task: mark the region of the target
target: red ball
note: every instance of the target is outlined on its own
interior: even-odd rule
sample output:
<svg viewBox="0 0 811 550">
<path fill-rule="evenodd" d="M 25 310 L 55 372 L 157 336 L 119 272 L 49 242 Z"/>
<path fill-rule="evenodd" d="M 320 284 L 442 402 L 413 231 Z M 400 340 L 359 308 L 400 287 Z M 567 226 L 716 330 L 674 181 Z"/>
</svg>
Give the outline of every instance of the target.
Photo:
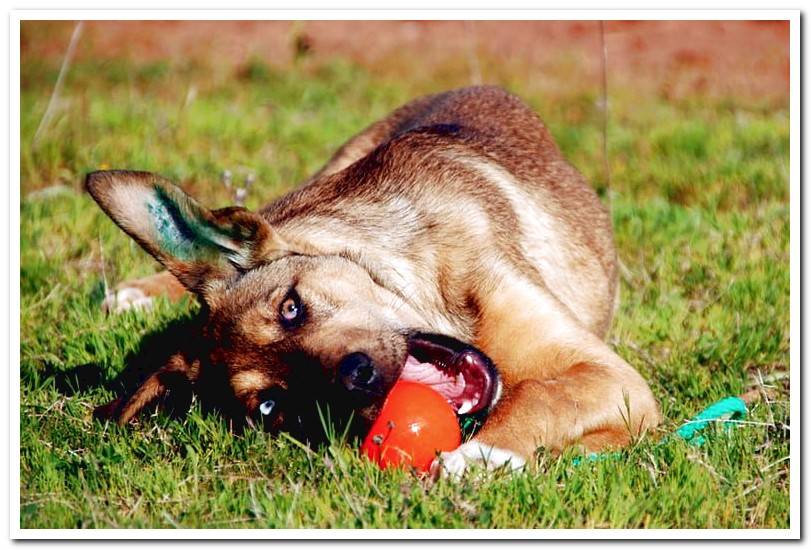
<svg viewBox="0 0 811 550">
<path fill-rule="evenodd" d="M 391 390 L 382 407 L 379 415 L 366 437 L 360 451 L 383 468 L 395 466 L 411 466 L 419 471 L 427 471 L 438 452 L 455 450 L 461 443 L 461 433 L 454 410 L 442 395 L 425 385 L 407 381 L 398 381 Z"/>
</svg>

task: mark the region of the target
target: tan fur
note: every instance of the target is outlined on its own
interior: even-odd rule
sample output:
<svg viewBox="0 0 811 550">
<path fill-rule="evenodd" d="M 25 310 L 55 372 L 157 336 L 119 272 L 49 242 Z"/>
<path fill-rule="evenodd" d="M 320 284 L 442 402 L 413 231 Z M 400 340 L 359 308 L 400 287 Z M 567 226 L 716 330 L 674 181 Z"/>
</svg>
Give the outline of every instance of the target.
<svg viewBox="0 0 811 550">
<path fill-rule="evenodd" d="M 182 356 L 178 354 L 170 358 L 169 362 L 147 378 L 127 400 L 115 400 L 118 410 L 114 411 L 120 425 L 128 422 L 138 414 L 146 407 L 154 402 L 163 395 L 179 377 L 194 376 L 195 367 L 188 364 Z"/>
<path fill-rule="evenodd" d="M 147 200 L 133 195 L 132 180 L 143 180 L 141 194 L 149 199 L 156 181 L 143 174 L 90 175 L 87 186 L 112 217 L 204 301 L 206 320 L 202 335 L 211 348 L 191 380 L 212 390 L 221 379 L 230 381 L 236 411 L 252 412 L 267 389 L 294 387 L 296 379 L 312 379 L 312 392 L 321 391 L 335 376 L 336 364 L 343 355 L 361 350 L 385 368 L 387 385 L 393 383 L 405 356 L 404 330 L 419 330 L 444 334 L 475 345 L 493 359 L 504 381 L 504 395 L 476 439 L 482 443 L 528 459 L 539 446 L 555 450 L 577 443 L 589 451 L 625 444 L 661 421 L 656 401 L 642 377 L 604 343 L 617 294 L 617 265 L 609 216 L 583 177 L 564 160 L 546 128 L 520 100 L 497 88 L 477 86 L 415 100 L 354 137 L 306 184 L 254 214 L 241 211 L 198 214 L 196 205 L 183 210 L 203 217 L 217 235 L 240 230 L 249 246 L 229 242 L 242 264 L 176 259 L 156 245 L 153 226 L 140 218 L 146 208 L 129 206 L 114 197 L 126 195 L 131 203 Z M 306 302 L 310 316 L 300 330 L 285 329 L 277 322 L 278 307 L 292 287 Z M 149 379 L 118 419 L 128 419 L 161 390 L 159 379 Z M 163 283 L 176 297 L 177 283 L 170 275 L 130 283 L 153 295 Z M 126 193 L 109 192 L 118 178 L 126 182 Z M 180 192 L 169 183 L 159 183 L 170 195 Z M 374 406 L 362 413 L 374 415 Z"/>
<path fill-rule="evenodd" d="M 127 288 L 136 288 L 143 291 L 148 296 L 164 295 L 172 301 L 177 301 L 182 297 L 187 294 L 186 288 L 168 271 L 156 273 L 156 274 L 133 280 L 127 281 L 118 285 L 116 289 Z"/>
</svg>

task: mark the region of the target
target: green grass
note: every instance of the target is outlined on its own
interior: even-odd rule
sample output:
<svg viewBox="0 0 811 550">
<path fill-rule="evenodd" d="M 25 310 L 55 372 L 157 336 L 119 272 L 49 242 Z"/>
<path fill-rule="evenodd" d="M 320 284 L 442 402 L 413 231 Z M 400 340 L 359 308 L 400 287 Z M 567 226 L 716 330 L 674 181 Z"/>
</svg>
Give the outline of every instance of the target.
<svg viewBox="0 0 811 550">
<path fill-rule="evenodd" d="M 181 422 L 158 414 L 127 430 L 91 421 L 92 408 L 113 396 L 98 383 L 114 378 L 144 336 L 187 314 L 193 306 L 163 303 L 149 312 L 106 317 L 99 308 L 104 283 L 154 272 L 155 263 L 117 229 L 79 188 L 83 173 L 103 166 L 154 170 L 181 182 L 209 206 L 224 206 L 231 198 L 219 175 L 228 168 L 239 182 L 248 172 L 257 175 L 247 206 L 254 207 L 288 190 L 313 171 L 350 135 L 414 95 L 465 84 L 464 72 L 452 69 L 406 82 L 376 75 L 341 59 L 318 66 L 305 60 L 283 70 L 254 61 L 233 72 L 179 63 L 138 66 L 122 62 L 86 63 L 72 67 L 55 117 L 36 145 L 31 143 L 59 68 L 31 61 L 22 65 L 21 342 L 21 528 L 124 527 L 754 527 L 789 527 L 789 393 L 786 380 L 776 380 L 772 402 L 755 404 L 748 424 L 728 434 L 718 432 L 702 449 L 675 442 L 661 447 L 646 439 L 616 460 L 572 466 L 570 457 L 539 454 L 537 469 L 527 474 L 430 485 L 404 472 L 382 472 L 359 459 L 353 446 L 338 441 L 323 451 L 307 451 L 289 439 L 252 432 L 236 438 L 218 418 L 204 417 L 195 409 Z M 788 111 L 785 105 L 738 104 L 734 99 L 699 97 L 678 104 L 612 89 L 610 140 L 611 190 L 607 191 L 601 153 L 600 117 L 593 91 L 574 91 L 551 95 L 523 81 L 520 72 L 484 60 L 484 70 L 525 98 L 543 116 L 567 156 L 611 202 L 623 272 L 622 301 L 611 335 L 612 345 L 649 380 L 663 407 L 666 433 L 716 399 L 748 390 L 759 372 L 765 377 L 788 372 L 789 317 Z"/>
</svg>

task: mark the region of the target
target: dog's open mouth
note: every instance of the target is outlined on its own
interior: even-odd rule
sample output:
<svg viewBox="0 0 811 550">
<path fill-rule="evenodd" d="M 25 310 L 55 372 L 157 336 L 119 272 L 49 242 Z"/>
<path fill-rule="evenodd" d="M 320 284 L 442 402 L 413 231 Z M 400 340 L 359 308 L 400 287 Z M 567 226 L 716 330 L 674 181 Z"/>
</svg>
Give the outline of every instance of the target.
<svg viewBox="0 0 811 550">
<path fill-rule="evenodd" d="M 454 408 L 457 414 L 471 414 L 491 407 L 498 398 L 500 384 L 497 373 L 492 363 L 482 352 L 453 338 L 431 334 L 417 334 L 409 337 L 408 355 L 399 379 L 428 385 L 445 397 Z"/>
</svg>

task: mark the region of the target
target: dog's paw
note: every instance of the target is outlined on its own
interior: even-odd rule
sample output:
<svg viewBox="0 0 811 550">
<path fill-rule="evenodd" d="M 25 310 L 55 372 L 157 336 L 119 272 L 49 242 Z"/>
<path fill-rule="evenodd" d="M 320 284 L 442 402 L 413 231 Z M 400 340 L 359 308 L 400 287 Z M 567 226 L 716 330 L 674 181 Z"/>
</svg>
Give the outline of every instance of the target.
<svg viewBox="0 0 811 550">
<path fill-rule="evenodd" d="M 102 303 L 102 310 L 107 313 L 120 313 L 130 310 L 140 310 L 149 309 L 152 305 L 153 299 L 147 295 L 143 290 L 135 287 L 122 287 L 108 293 Z"/>
<path fill-rule="evenodd" d="M 525 459 L 510 451 L 484 444 L 474 439 L 462 445 L 454 451 L 441 453 L 431 466 L 431 472 L 434 477 L 438 476 L 455 479 L 462 477 L 469 467 L 475 464 L 483 466 L 488 470 L 495 470 L 501 468 L 516 471 L 523 469 L 526 463 Z"/>
<path fill-rule="evenodd" d="M 122 404 L 122 398 L 117 398 L 104 405 L 96 407 L 93 412 L 93 418 L 101 421 L 114 420 L 117 416 L 117 414 Z"/>
</svg>

